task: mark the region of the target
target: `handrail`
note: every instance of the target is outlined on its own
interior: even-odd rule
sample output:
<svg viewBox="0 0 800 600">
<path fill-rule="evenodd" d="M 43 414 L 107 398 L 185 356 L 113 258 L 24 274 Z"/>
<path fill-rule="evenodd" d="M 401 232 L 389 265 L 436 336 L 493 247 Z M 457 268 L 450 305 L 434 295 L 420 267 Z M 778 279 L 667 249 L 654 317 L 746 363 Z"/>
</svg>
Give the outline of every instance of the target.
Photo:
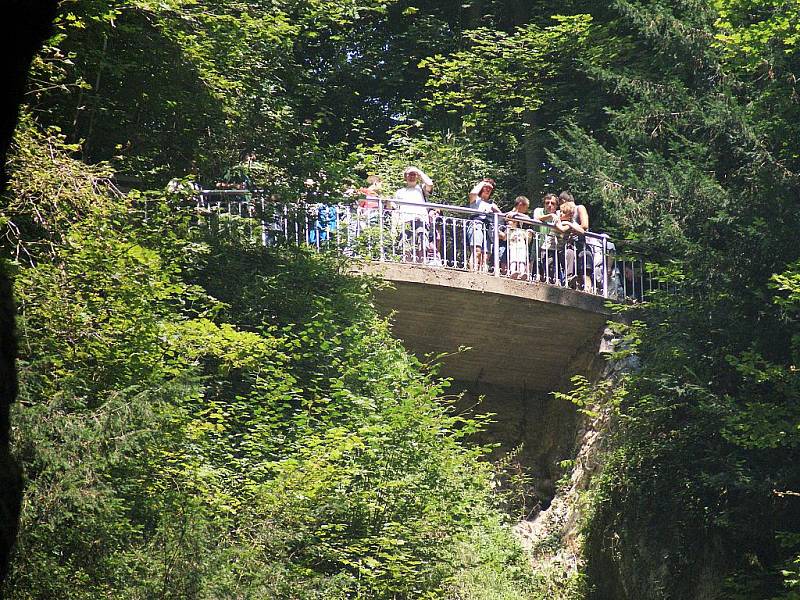
<svg viewBox="0 0 800 600">
<path fill-rule="evenodd" d="M 464 206 L 427 202 L 417 202 L 399 199 L 395 197 L 382 197 L 375 200 L 381 200 L 384 204 L 391 203 L 401 205 L 424 207 L 430 210 L 446 210 L 450 212 L 457 212 L 476 215 L 488 215 L 499 214 L 502 218 L 508 213 L 490 213 Z M 201 195 L 231 195 L 235 196 L 250 195 L 256 196 L 268 193 L 261 190 L 235 189 L 203 189 L 196 192 Z M 554 225 L 522 215 L 515 215 L 511 220 L 520 221 L 534 226 L 555 229 Z M 608 234 L 586 231 L 585 236 L 601 239 Z M 333 203 L 339 206 L 344 206 L 344 203 Z M 386 210 L 393 210 L 387 206 Z M 355 202 L 350 199 L 350 203 Z"/>
<path fill-rule="evenodd" d="M 192 190 L 190 194 L 204 213 L 225 213 L 244 218 L 252 225 L 249 234 L 258 237 L 263 245 L 286 244 L 305 245 L 319 250 L 332 249 L 351 257 L 380 262 L 399 262 L 462 271 L 484 271 L 493 276 L 558 287 L 570 287 L 579 291 L 620 301 L 642 301 L 650 290 L 665 288 L 640 259 L 631 260 L 617 255 L 614 243 L 606 234 L 588 231 L 583 234 L 566 236 L 557 232 L 554 225 L 519 214 L 489 213 L 463 206 L 385 198 L 369 198 L 374 207 L 357 206 L 354 199 L 345 199 L 347 203 L 336 203 L 333 197 L 320 197 L 283 203 L 261 190 L 225 189 L 221 190 Z"/>
</svg>

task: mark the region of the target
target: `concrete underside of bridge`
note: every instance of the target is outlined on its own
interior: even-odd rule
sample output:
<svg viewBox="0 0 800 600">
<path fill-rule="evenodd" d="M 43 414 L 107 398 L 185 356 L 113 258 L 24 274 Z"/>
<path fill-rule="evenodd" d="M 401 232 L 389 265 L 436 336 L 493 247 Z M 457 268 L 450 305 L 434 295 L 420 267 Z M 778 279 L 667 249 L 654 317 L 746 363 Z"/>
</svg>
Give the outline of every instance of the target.
<svg viewBox="0 0 800 600">
<path fill-rule="evenodd" d="M 549 392 L 559 388 L 566 369 L 578 354 L 587 350 L 597 351 L 605 324 L 610 317 L 603 298 L 575 291 L 542 284 L 523 282 L 489 275 L 402 264 L 371 264 L 364 267 L 364 272 L 380 275 L 394 287 L 378 292 L 376 300 L 384 311 L 394 311 L 393 328 L 395 336 L 404 342 L 406 348 L 422 359 L 431 354 L 452 353 L 442 359 L 442 374 L 459 381 L 506 386 L 512 385 L 534 391 Z M 458 352 L 459 347 L 469 347 L 468 351 Z"/>
<path fill-rule="evenodd" d="M 560 461 L 573 457 L 576 435 L 582 422 L 576 408 L 567 402 L 555 399 L 551 392 L 568 390 L 571 376 L 581 374 L 592 380 L 599 376 L 605 365 L 604 357 L 598 353 L 606 323 L 611 316 L 602 298 L 571 290 L 480 274 L 401 264 L 367 264 L 360 270 L 366 274 L 377 275 L 393 285 L 376 293 L 376 302 L 385 313 L 392 313 L 393 333 L 408 349 L 425 362 L 430 355 L 449 353 L 441 362 L 441 375 L 453 378 L 452 393 L 463 393 L 459 408 L 477 413 L 493 413 L 492 421 L 474 442 L 499 444 L 494 458 L 514 450 L 514 459 L 531 479 L 531 495 L 545 507 L 554 494 L 556 481 L 561 476 Z M 470 347 L 466 351 L 458 352 L 459 347 Z"/>
</svg>

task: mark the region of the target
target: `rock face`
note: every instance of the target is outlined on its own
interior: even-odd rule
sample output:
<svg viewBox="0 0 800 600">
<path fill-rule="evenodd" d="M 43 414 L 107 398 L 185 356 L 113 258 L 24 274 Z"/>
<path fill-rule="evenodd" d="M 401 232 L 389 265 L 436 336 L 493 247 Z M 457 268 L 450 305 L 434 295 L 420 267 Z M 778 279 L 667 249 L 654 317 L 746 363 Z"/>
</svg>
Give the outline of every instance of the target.
<svg viewBox="0 0 800 600">
<path fill-rule="evenodd" d="M 540 512 L 520 521 L 515 528 L 515 532 L 531 554 L 532 566 L 539 572 L 558 572 L 563 581 L 583 570 L 586 553 L 580 538 L 579 527 L 584 507 L 582 495 L 589 487 L 593 478 L 602 471 L 603 458 L 612 426 L 610 410 L 599 408 L 590 415 L 580 414 L 571 406 L 575 414 L 573 428 L 562 431 L 562 459 L 571 459 L 572 465 L 568 477 L 562 480 L 556 489 L 549 504 Z M 589 381 L 616 380 L 620 374 L 638 368 L 635 359 L 631 358 L 624 361 L 610 362 L 604 358 L 612 349 L 611 333 L 607 328 L 600 337 L 594 353 L 588 350 L 575 358 L 567 372 L 583 374 Z M 565 390 L 569 388 L 569 382 L 565 381 L 562 385 Z M 609 598 L 622 598 L 627 596 L 609 596 Z M 563 399 L 560 403 L 570 406 Z"/>
<path fill-rule="evenodd" d="M 5 166 L 7 153 L 17 120 L 19 106 L 23 97 L 26 76 L 33 55 L 47 35 L 57 7 L 57 0 L 5 0 L 0 6 L 0 19 L 9 26 L 0 40 L 0 54 L 3 58 L 0 69 L 0 78 L 3 82 L 4 93 L 0 95 L 0 193 L 5 192 L 7 181 Z M 22 491 L 22 482 L 19 468 L 9 454 L 9 409 L 16 396 L 14 314 L 11 284 L 6 272 L 0 269 L 0 581 L 4 580 L 7 572 L 10 551 L 16 536 Z"/>
<path fill-rule="evenodd" d="M 517 524 L 514 530 L 531 554 L 532 568 L 539 573 L 556 573 L 562 584 L 580 573 L 588 578 L 590 590 L 584 590 L 592 600 L 633 600 L 679 598 L 706 600 L 720 598 L 720 574 L 726 570 L 724 549 L 720 540 L 707 533 L 695 532 L 697 553 L 694 564 L 681 567 L 685 576 L 676 582 L 671 562 L 675 562 L 674 549 L 681 547 L 687 532 L 663 526 L 670 516 L 646 510 L 632 510 L 628 507 L 610 508 L 611 513 L 624 509 L 622 525 L 597 508 L 591 510 L 589 528 L 585 539 L 580 530 L 587 506 L 584 492 L 590 489 L 593 479 L 601 473 L 614 425 L 612 412 L 608 408 L 592 407 L 593 411 L 573 416 L 574 427 L 562 430 L 557 454 L 572 460 L 570 476 L 559 482 L 548 505 L 542 510 Z M 592 382 L 610 382 L 612 387 L 621 374 L 639 369 L 635 356 L 612 362 L 603 361 L 598 353 L 594 357 L 586 353 L 572 364 L 573 372 L 584 374 Z M 532 472 L 537 473 L 545 463 L 554 433 L 550 431 L 542 447 L 533 450 Z M 608 329 L 600 339 L 601 352 L 608 352 L 613 346 Z M 560 424 L 552 423 L 554 427 L 567 426 L 566 422 Z M 531 460 L 532 456 L 522 456 L 522 460 Z"/>
<path fill-rule="evenodd" d="M 574 407 L 545 393 L 519 388 L 476 384 L 466 385 L 461 382 L 455 382 L 453 388 L 463 387 L 467 390 L 462 400 L 464 407 L 476 405 L 475 413 L 492 413 L 491 421 L 482 432 L 474 437 L 473 441 L 482 444 L 500 444 L 493 452 L 493 459 L 503 461 L 505 456 L 511 455 L 511 469 L 524 474 L 530 482 L 524 491 L 527 498 L 527 513 L 548 506 L 556 492 L 556 482 L 560 475 L 559 462 L 570 457 L 573 449 L 573 435 L 578 423 L 578 416 Z"/>
<path fill-rule="evenodd" d="M 576 432 L 587 430 L 583 418 L 572 403 L 554 397 L 552 393 L 528 389 L 525 385 L 505 386 L 485 382 L 478 378 L 472 382 L 455 381 L 452 390 L 466 390 L 459 407 L 466 410 L 473 406 L 474 413 L 493 413 L 492 421 L 481 434 L 475 437 L 474 442 L 498 444 L 495 457 L 503 460 L 503 456 L 511 454 L 510 465 L 524 474 L 529 482 L 528 489 L 521 490 L 527 497 L 523 523 L 536 522 L 536 515 L 548 513 L 551 502 L 558 500 L 557 483 L 565 471 L 559 463 L 575 458 Z M 603 342 L 603 332 L 599 332 L 579 347 L 573 354 L 562 359 L 562 378 L 553 391 L 567 391 L 572 387 L 568 377 L 577 373 L 593 380 L 601 375 L 606 367 L 606 360 L 598 351 Z M 514 357 L 509 356 L 506 371 L 509 381 L 525 381 L 514 372 Z"/>
<path fill-rule="evenodd" d="M 721 540 L 702 532 L 695 532 L 697 552 L 691 565 L 681 565 L 681 578 L 675 576 L 675 548 L 681 548 L 686 531 L 676 528 L 664 536 L 664 523 L 671 515 L 657 514 L 632 515 L 629 511 L 624 517 L 623 526 L 611 528 L 602 518 L 592 526 L 602 531 L 602 535 L 589 535 L 583 550 L 586 572 L 593 585 L 591 600 L 657 600 L 675 598 L 690 600 L 715 600 L 723 598 L 721 575 L 731 567 L 726 562 L 726 550 Z"/>
<path fill-rule="evenodd" d="M 583 419 L 578 432 L 577 454 L 574 458 L 574 465 L 566 485 L 558 489 L 549 506 L 529 520 L 522 520 L 515 526 L 515 532 L 531 555 L 532 565 L 535 570 L 559 572 L 563 580 L 577 573 L 584 563 L 584 553 L 579 534 L 579 528 L 582 511 L 581 493 L 586 491 L 593 477 L 600 472 L 607 431 L 609 424 L 608 412 L 604 412 L 592 419 Z"/>
</svg>

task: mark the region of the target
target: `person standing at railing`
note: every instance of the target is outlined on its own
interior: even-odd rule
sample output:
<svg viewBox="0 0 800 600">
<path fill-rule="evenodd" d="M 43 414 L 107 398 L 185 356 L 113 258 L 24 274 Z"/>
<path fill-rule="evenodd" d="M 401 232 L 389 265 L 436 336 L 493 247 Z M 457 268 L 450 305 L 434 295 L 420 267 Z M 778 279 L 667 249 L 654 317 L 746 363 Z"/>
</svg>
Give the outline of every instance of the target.
<svg viewBox="0 0 800 600">
<path fill-rule="evenodd" d="M 537 234 L 537 243 L 538 259 L 540 267 L 540 279 L 555 283 L 557 276 L 555 270 L 558 263 L 555 256 L 557 246 L 553 228 L 539 225 Z M 553 225 L 559 220 L 558 210 L 559 204 L 559 199 L 554 193 L 548 193 L 542 198 L 543 206 L 535 209 L 533 215 L 534 220 Z"/>
<path fill-rule="evenodd" d="M 582 227 L 584 231 L 589 231 L 590 225 L 588 211 L 585 205 L 579 204 L 576 202 L 574 197 L 570 192 L 565 190 L 560 193 L 558 198 L 560 206 L 567 202 L 571 202 L 576 205 L 573 217 L 573 222 L 577 223 Z"/>
<path fill-rule="evenodd" d="M 345 195 L 350 201 L 340 220 L 340 229 L 344 229 L 344 234 L 346 246 L 345 252 L 349 254 L 353 253 L 353 245 L 356 239 L 366 232 L 368 228 L 378 225 L 380 221 L 380 195 L 382 188 L 382 180 L 380 176 L 372 174 L 367 177 L 367 185 L 357 188 L 352 188 L 345 192 Z"/>
<path fill-rule="evenodd" d="M 486 271 L 488 261 L 491 257 L 490 250 L 494 243 L 494 232 L 492 226 L 494 218 L 492 214 L 501 212 L 499 208 L 491 199 L 495 186 L 495 181 L 490 178 L 484 178 L 473 187 L 469 194 L 470 207 L 481 212 L 473 216 L 468 226 L 467 239 L 471 251 L 470 268 L 476 271 Z"/>
<path fill-rule="evenodd" d="M 260 196 L 261 219 L 262 225 L 262 241 L 265 246 L 272 246 L 278 243 L 281 238 L 289 235 L 289 231 L 284 231 L 284 226 L 288 226 L 288 219 L 284 212 L 283 207 L 277 194 L 273 193 L 262 192 Z"/>
<path fill-rule="evenodd" d="M 307 238 L 309 244 L 319 246 L 321 242 L 325 242 L 332 238 L 337 228 L 337 207 L 330 203 L 329 195 L 319 189 L 318 183 L 313 178 L 307 178 L 304 182 L 305 189 L 303 197 L 310 223 L 306 225 L 308 232 Z"/>
<path fill-rule="evenodd" d="M 435 255 L 435 234 L 432 230 L 431 224 L 437 212 L 426 207 L 427 198 L 432 191 L 434 185 L 432 179 L 415 166 L 407 166 L 403 174 L 405 186 L 397 190 L 394 197 L 398 205 L 398 213 L 404 228 L 403 237 L 403 247 L 407 239 L 410 243 L 410 252 L 405 252 L 404 261 L 423 263 L 427 254 Z"/>
<path fill-rule="evenodd" d="M 505 215 L 506 220 L 507 254 L 508 274 L 513 279 L 528 280 L 530 276 L 529 261 L 529 242 L 531 238 L 532 230 L 523 228 L 523 222 L 514 218 L 523 216 L 527 221 L 530 202 L 526 196 L 518 196 L 515 200 L 515 208 Z"/>
<path fill-rule="evenodd" d="M 590 275 L 594 273 L 594 258 L 593 247 L 587 243 L 586 236 L 580 236 L 574 239 L 574 244 L 576 264 L 575 272 L 567 271 L 568 275 L 576 275 L 578 271 L 584 275 L 583 280 L 580 285 L 587 291 L 593 291 L 592 283 L 594 278 Z M 580 226 L 584 232 L 589 232 L 589 218 L 588 211 L 584 205 L 575 203 L 574 196 L 568 191 L 562 191 L 559 196 L 559 200 L 562 208 L 565 203 L 572 203 L 575 207 L 572 218 L 572 222 Z"/>
<path fill-rule="evenodd" d="M 357 202 L 359 207 L 369 209 L 378 208 L 379 204 L 380 195 L 382 188 L 382 178 L 378 175 L 368 175 L 366 182 L 368 186 L 362 187 L 357 190 L 358 193 L 365 197 Z"/>
<path fill-rule="evenodd" d="M 359 223 L 364 222 L 369 225 L 375 225 L 381 220 L 378 212 L 380 205 L 380 199 L 382 188 L 382 178 L 378 175 L 368 175 L 366 182 L 368 186 L 357 189 L 358 193 L 364 196 L 358 202 L 358 209 Z"/>
<path fill-rule="evenodd" d="M 598 294 L 602 294 L 609 298 L 617 300 L 622 298 L 622 286 L 620 280 L 620 274 L 617 267 L 616 260 L 616 244 L 610 240 L 608 234 L 602 233 L 599 238 L 587 237 L 587 244 L 593 245 L 595 267 L 594 268 L 594 275 L 595 289 Z"/>
<path fill-rule="evenodd" d="M 563 260 L 563 271 L 566 277 L 566 286 L 573 288 L 580 287 L 586 291 L 593 291 L 592 283 L 593 265 L 591 270 L 587 270 L 587 262 L 581 259 L 580 253 L 585 246 L 584 240 L 585 231 L 581 225 L 575 221 L 576 205 L 572 202 L 564 202 L 560 209 L 560 221 L 556 223 L 555 228 L 558 240 L 559 260 Z"/>
</svg>

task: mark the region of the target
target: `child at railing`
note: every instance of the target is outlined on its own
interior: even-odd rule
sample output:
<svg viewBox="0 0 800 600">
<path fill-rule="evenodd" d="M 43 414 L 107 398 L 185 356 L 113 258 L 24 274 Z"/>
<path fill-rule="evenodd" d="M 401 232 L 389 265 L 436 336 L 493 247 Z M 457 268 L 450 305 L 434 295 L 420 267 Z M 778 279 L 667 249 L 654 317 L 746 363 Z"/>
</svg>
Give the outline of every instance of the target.
<svg viewBox="0 0 800 600">
<path fill-rule="evenodd" d="M 524 196 L 518 196 L 515 201 L 515 206 L 513 210 L 506 214 L 507 260 L 509 277 L 515 279 L 528 280 L 530 276 L 529 261 L 529 243 L 533 232 L 528 229 L 523 229 L 521 222 L 513 218 L 518 216 L 527 217 L 530 203 L 528 198 Z"/>
<path fill-rule="evenodd" d="M 358 207 L 363 210 L 377 209 L 379 206 L 379 200 L 382 188 L 382 178 L 379 176 L 374 174 L 367 177 L 367 186 L 358 189 L 357 192 L 365 197 L 358 201 Z"/>
<path fill-rule="evenodd" d="M 357 201 L 356 218 L 354 221 L 356 225 L 354 234 L 358 235 L 368 227 L 377 225 L 380 221 L 379 206 L 380 208 L 380 196 L 382 188 L 382 180 L 380 176 L 376 175 L 370 175 L 367 179 L 367 186 L 359 188 L 356 193 L 362 197 Z"/>
</svg>

